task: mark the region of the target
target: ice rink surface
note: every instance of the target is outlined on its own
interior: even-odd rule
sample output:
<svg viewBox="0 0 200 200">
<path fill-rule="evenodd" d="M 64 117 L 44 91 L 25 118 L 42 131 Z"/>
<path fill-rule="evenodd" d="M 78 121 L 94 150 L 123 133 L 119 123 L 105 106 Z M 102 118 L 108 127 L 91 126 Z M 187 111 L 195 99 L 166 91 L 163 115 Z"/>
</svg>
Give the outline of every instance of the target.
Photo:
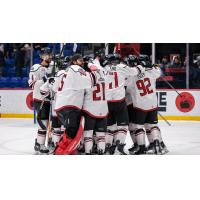
<svg viewBox="0 0 200 200">
<path fill-rule="evenodd" d="M 37 130 L 37 126 L 33 124 L 33 119 L 18 119 L 0 118 L 0 155 L 34 155 L 33 145 L 34 147 L 34 139 L 36 135 Z M 200 155 L 200 121 L 169 121 L 173 126 L 169 126 L 163 121 L 159 121 L 159 125 L 161 129 L 164 142 L 165 142 L 170 152 L 166 155 Z M 132 144 L 129 133 L 126 140 L 126 149 L 128 149 Z"/>
</svg>

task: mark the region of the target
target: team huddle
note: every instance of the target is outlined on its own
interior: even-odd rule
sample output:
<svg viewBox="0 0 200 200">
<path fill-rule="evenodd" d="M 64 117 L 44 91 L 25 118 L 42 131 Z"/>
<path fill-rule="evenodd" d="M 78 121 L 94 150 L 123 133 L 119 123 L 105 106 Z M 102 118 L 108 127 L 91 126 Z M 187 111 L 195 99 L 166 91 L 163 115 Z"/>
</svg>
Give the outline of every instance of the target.
<svg viewBox="0 0 200 200">
<path fill-rule="evenodd" d="M 50 49 L 46 48 L 41 51 L 41 63 L 33 65 L 30 71 L 29 78 L 29 84 L 33 91 L 33 97 L 34 107 L 37 113 L 37 120 L 38 130 L 34 148 L 37 154 L 72 155 L 77 154 L 96 155 L 124 155 L 131 154 L 135 155 L 144 154 L 164 154 L 168 152 L 167 148 L 164 143 L 161 136 L 161 132 L 158 126 L 158 111 L 156 91 L 156 79 L 162 75 L 159 67 L 152 65 L 148 56 L 144 55 L 137 56 L 133 55 L 129 55 L 123 58 L 117 53 L 105 55 L 103 50 L 96 51 L 94 56 L 82 56 L 78 54 L 71 57 L 59 57 L 59 64 L 54 56 L 53 62 Z M 126 134 L 130 134 L 133 144 L 126 153 L 125 146 Z M 47 139 L 48 143 L 45 146 Z"/>
</svg>

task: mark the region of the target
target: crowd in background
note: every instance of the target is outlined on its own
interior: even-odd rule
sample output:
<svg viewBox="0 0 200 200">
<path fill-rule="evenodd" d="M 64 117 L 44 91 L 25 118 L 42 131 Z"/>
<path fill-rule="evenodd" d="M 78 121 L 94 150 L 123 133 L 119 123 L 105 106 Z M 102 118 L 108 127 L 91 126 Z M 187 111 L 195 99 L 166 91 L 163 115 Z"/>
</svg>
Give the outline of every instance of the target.
<svg viewBox="0 0 200 200">
<path fill-rule="evenodd" d="M 33 43 L 31 47 L 31 43 L 0 43 L 0 78 L 8 78 L 3 81 L 8 81 L 12 79 L 8 79 L 11 78 L 17 80 L 23 80 L 24 84 L 23 87 L 28 87 L 26 81 L 31 64 L 40 63 L 40 50 L 45 47 L 51 47 L 52 51 L 58 54 L 61 48 L 60 43 Z M 186 88 L 186 70 L 184 71 L 186 67 L 186 58 L 178 54 L 173 54 L 171 55 L 164 55 L 160 60 L 156 60 L 160 67 L 164 76 L 168 77 L 168 81 L 171 81 L 172 85 L 176 88 Z M 191 58 L 189 62 L 190 88 L 200 88 L 200 55 L 195 58 L 196 59 Z M 87 52 L 88 45 L 90 46 L 91 44 L 82 44 L 85 50 L 86 51 L 82 52 L 81 44 L 68 43 L 65 48 L 63 52 L 65 56 L 70 56 L 75 53 L 83 53 Z M 167 88 L 166 84 L 158 81 L 158 87 L 163 88 Z M 9 88 L 10 84 L 5 84 L 1 85 L 1 79 L 0 82 L 0 87 L 8 86 Z M 31 58 L 31 51 L 33 47 L 32 61 Z"/>
</svg>

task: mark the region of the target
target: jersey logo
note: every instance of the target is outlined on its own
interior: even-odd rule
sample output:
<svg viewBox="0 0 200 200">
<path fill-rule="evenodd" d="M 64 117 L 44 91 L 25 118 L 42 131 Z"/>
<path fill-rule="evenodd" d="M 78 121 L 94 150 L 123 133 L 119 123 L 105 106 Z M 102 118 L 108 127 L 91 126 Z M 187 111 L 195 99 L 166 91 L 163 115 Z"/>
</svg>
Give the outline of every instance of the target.
<svg viewBox="0 0 200 200">
<path fill-rule="evenodd" d="M 80 68 L 79 67 L 78 71 L 82 77 L 82 75 L 86 76 L 86 73 L 84 69 Z"/>
<path fill-rule="evenodd" d="M 138 79 L 142 79 L 145 75 L 144 73 L 139 73 L 141 74 L 137 75 Z"/>
</svg>

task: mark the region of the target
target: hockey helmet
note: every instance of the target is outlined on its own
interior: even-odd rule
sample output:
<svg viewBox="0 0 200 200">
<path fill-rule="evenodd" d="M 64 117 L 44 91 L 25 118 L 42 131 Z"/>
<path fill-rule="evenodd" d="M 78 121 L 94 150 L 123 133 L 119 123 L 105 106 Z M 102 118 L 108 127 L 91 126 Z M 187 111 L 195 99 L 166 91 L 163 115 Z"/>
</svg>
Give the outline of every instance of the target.
<svg viewBox="0 0 200 200">
<path fill-rule="evenodd" d="M 139 64 L 139 60 L 138 60 L 137 56 L 131 54 L 129 55 L 122 60 L 126 63 L 124 64 L 126 64 L 131 67 L 134 67 L 138 65 Z"/>
<path fill-rule="evenodd" d="M 152 66 L 151 63 L 150 59 L 148 55 L 145 55 L 141 54 L 140 56 L 139 54 L 138 61 L 139 59 L 139 64 L 143 66 L 143 67 L 147 67 L 147 68 Z"/>
</svg>

